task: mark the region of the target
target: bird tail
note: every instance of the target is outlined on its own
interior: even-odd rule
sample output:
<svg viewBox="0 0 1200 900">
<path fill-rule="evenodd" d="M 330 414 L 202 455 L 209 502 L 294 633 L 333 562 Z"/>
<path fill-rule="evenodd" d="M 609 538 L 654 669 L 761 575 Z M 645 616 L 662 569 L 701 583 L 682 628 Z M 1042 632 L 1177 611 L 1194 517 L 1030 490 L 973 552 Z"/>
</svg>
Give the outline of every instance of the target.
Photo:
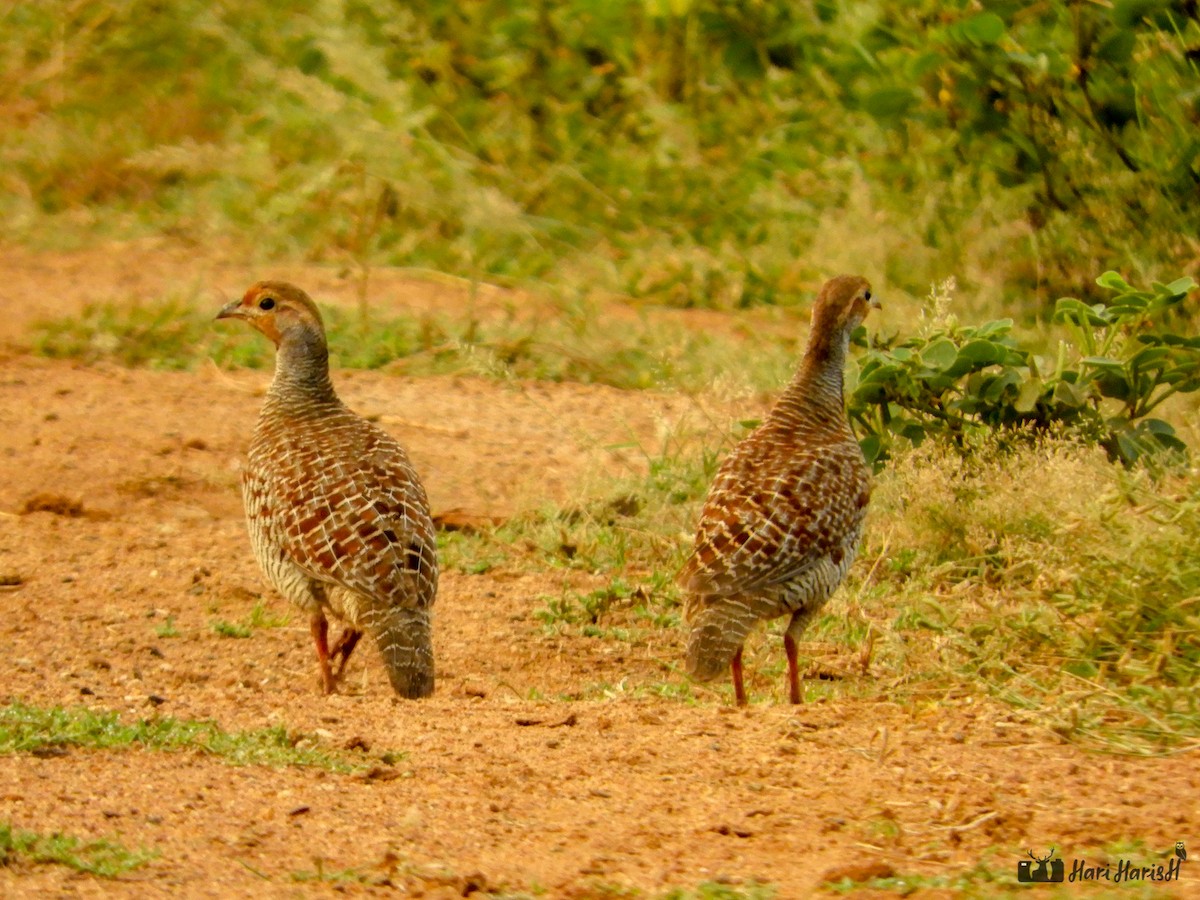
<svg viewBox="0 0 1200 900">
<path fill-rule="evenodd" d="M 388 612 L 374 632 L 374 637 L 381 654 L 392 685 L 398 695 L 411 699 L 430 696 L 434 692 L 435 671 L 431 632 L 431 614 L 429 609 L 395 608 Z"/>
<path fill-rule="evenodd" d="M 756 609 L 753 604 L 740 598 L 700 604 L 690 613 L 691 629 L 687 642 L 685 663 L 688 674 L 698 681 L 711 681 L 726 672 L 734 655 L 742 645 L 755 624 L 765 611 Z"/>
</svg>

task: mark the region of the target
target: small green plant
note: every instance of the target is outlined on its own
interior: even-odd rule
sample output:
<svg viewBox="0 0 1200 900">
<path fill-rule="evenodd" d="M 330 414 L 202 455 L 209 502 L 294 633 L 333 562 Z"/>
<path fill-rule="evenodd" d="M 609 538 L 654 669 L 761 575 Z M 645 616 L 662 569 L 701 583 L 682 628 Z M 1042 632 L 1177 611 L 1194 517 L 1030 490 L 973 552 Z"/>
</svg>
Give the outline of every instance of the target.
<svg viewBox="0 0 1200 900">
<path fill-rule="evenodd" d="M 533 613 L 548 633 L 560 633 L 569 627 L 585 637 L 620 641 L 633 644 L 640 643 L 651 631 L 678 627 L 679 617 L 674 585 L 667 587 L 660 576 L 634 588 L 618 577 L 602 587 L 586 592 L 567 589 L 558 597 L 542 596 L 543 607 Z"/>
<path fill-rule="evenodd" d="M 889 457 L 898 438 L 913 446 L 933 438 L 970 453 L 992 431 L 1016 440 L 1058 431 L 1103 447 L 1112 459 L 1131 464 L 1148 454 L 1185 448 L 1170 424 L 1149 414 L 1172 395 L 1200 389 L 1200 339 L 1184 338 L 1158 329 L 1163 316 L 1179 305 L 1196 285 L 1190 277 L 1167 284 L 1155 283 L 1149 291 L 1136 290 L 1114 272 L 1106 272 L 1096 282 L 1114 294 L 1109 303 L 1089 305 L 1069 297 L 1058 301 L 1054 318 L 1067 326 L 1074 341 L 1061 343 L 1056 359 L 1044 360 L 1016 343 L 1009 318 L 975 326 L 960 326 L 953 317 L 943 317 L 929 333 L 868 350 L 848 405 L 851 417 L 863 430 L 862 447 L 869 461 L 877 464 Z"/>
<path fill-rule="evenodd" d="M 238 639 L 243 639 L 250 638 L 252 634 L 250 626 L 230 622 L 222 619 L 217 619 L 210 622 L 210 626 L 214 633 L 222 637 Z"/>
<path fill-rule="evenodd" d="M 1052 382 L 1054 398 L 1065 408 L 1080 410 L 1081 419 L 1091 418 L 1085 428 L 1101 433 L 1099 443 L 1112 458 L 1131 463 L 1144 454 L 1161 450 L 1182 450 L 1186 448 L 1169 423 L 1148 415 L 1175 394 L 1200 390 L 1200 338 L 1188 338 L 1154 329 L 1155 324 L 1179 306 L 1197 285 L 1189 276 L 1166 284 L 1154 283 L 1149 291 L 1134 289 L 1118 274 L 1109 270 L 1096 280 L 1099 285 L 1115 294 L 1108 303 L 1086 304 L 1071 297 L 1058 300 L 1054 320 L 1068 324 L 1077 353 L 1085 354 L 1078 360 L 1075 374 L 1060 362 L 1054 378 L 1043 390 L 1043 398 Z M 1104 408 L 1107 401 L 1116 411 Z"/>
<path fill-rule="evenodd" d="M 0 823 L 0 866 L 7 866 L 26 861 L 37 864 L 57 864 L 82 872 L 104 878 L 114 878 L 138 868 L 161 855 L 156 851 L 130 850 L 118 843 L 107 840 L 85 841 L 72 836 L 56 833 L 47 835 L 23 830 L 14 830 L 10 823 Z"/>
<path fill-rule="evenodd" d="M 542 609 L 535 612 L 534 616 L 549 627 L 560 623 L 596 626 L 614 604 L 630 597 L 630 589 L 624 582 L 618 579 L 607 586 L 587 593 L 567 591 L 560 597 L 541 597 L 544 604 Z"/>
<path fill-rule="evenodd" d="M 288 626 L 291 617 L 286 613 L 273 613 L 265 601 L 259 600 L 252 609 L 247 619 L 247 627 L 252 628 L 278 628 Z"/>
<path fill-rule="evenodd" d="M 251 637 L 254 629 L 285 627 L 291 619 L 286 613 L 282 614 L 272 612 L 265 601 L 259 599 L 242 622 L 231 622 L 227 620 L 218 618 L 210 621 L 210 628 L 216 634 L 222 637 L 236 639 L 246 639 Z"/>
<path fill-rule="evenodd" d="M 439 531 L 438 536 L 438 556 L 440 563 L 445 570 L 454 570 L 473 575 L 484 574 L 502 565 L 508 560 L 510 549 L 506 543 L 495 539 L 495 528 L 485 528 L 468 531 Z"/>
<path fill-rule="evenodd" d="M 174 616 L 169 614 L 164 624 L 156 626 L 155 631 L 156 635 L 163 638 L 171 638 L 178 637 L 180 633 L 175 624 Z"/>
</svg>

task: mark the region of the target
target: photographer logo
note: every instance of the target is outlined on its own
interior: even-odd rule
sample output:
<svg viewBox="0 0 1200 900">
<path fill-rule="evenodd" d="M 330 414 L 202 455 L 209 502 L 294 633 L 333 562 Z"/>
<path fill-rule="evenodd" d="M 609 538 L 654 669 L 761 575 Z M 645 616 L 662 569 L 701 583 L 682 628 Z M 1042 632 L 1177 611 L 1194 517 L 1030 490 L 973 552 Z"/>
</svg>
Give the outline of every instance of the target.
<svg viewBox="0 0 1200 900">
<path fill-rule="evenodd" d="M 1184 841 L 1177 841 L 1173 850 L 1163 855 L 1167 861 L 1154 865 L 1136 865 L 1132 860 L 1118 860 L 1114 863 L 1091 864 L 1085 859 L 1074 859 L 1069 870 L 1064 860 L 1055 858 L 1055 847 L 1043 856 L 1039 856 L 1032 850 L 1027 851 L 1030 859 L 1018 861 L 1017 877 L 1018 883 L 1054 883 L 1096 881 L 1107 881 L 1118 885 L 1138 881 L 1161 882 L 1176 881 L 1180 878 L 1183 863 L 1187 857 Z"/>
</svg>

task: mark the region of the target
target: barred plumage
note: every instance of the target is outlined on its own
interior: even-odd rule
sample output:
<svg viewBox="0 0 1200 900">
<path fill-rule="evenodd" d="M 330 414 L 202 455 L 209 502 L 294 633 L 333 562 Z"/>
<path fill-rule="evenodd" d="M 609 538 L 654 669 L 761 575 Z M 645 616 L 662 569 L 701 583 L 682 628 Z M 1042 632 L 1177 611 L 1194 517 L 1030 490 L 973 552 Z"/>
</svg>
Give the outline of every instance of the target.
<svg viewBox="0 0 1200 900">
<path fill-rule="evenodd" d="M 371 635 L 378 646 L 395 692 L 410 699 L 430 695 L 435 685 L 430 619 L 438 582 L 436 539 L 424 489 L 403 448 L 390 435 L 353 413 L 338 398 L 330 380 L 324 327 L 317 307 L 304 291 L 285 282 L 255 283 L 240 300 L 224 306 L 217 318 L 242 318 L 277 344 L 276 373 L 260 414 L 243 473 L 243 497 L 253 551 L 269 582 L 310 616 L 323 689 L 330 693 L 363 631 Z M 329 648 L 327 613 L 347 623 L 335 647 Z M 340 657 L 337 673 L 330 663 Z"/>
<path fill-rule="evenodd" d="M 859 276 L 840 276 L 825 283 L 814 305 L 809 342 L 797 373 L 764 422 L 735 448 L 721 465 L 704 504 L 693 550 L 678 579 L 686 595 L 685 615 L 691 627 L 685 656 L 688 673 L 700 681 L 712 680 L 731 667 L 737 704 L 746 704 L 741 661 L 743 643 L 757 621 L 791 614 L 785 637 L 791 703 L 801 703 L 796 641 L 847 573 L 857 551 L 870 490 L 870 473 L 848 423 L 843 400 L 843 372 L 850 335 L 877 301 L 872 299 L 868 282 Z"/>
</svg>

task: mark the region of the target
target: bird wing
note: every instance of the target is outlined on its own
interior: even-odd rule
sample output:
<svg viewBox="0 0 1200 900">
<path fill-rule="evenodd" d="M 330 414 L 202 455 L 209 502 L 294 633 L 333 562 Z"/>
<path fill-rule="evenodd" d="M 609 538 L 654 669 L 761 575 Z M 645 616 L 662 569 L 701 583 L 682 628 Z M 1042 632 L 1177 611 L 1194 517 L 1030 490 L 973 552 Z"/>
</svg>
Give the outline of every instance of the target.
<svg viewBox="0 0 1200 900">
<path fill-rule="evenodd" d="M 861 527 L 869 494 L 869 478 L 857 445 L 841 442 L 825 446 L 815 446 L 794 454 L 759 454 L 749 438 L 730 455 L 717 474 L 703 509 L 694 550 L 680 575 L 680 583 L 691 595 L 713 600 L 738 594 L 750 593 L 794 581 L 815 565 L 831 557 L 838 565 Z"/>
<path fill-rule="evenodd" d="M 423 489 L 402 447 L 388 434 L 356 416 L 334 427 L 312 428 L 285 436 L 285 452 L 272 454 L 273 463 L 282 469 L 271 483 L 298 487 L 270 499 L 276 511 L 274 540 L 286 555 L 311 578 L 339 585 L 358 594 L 407 606 L 426 607 L 433 603 L 437 586 L 436 538 Z"/>
</svg>

